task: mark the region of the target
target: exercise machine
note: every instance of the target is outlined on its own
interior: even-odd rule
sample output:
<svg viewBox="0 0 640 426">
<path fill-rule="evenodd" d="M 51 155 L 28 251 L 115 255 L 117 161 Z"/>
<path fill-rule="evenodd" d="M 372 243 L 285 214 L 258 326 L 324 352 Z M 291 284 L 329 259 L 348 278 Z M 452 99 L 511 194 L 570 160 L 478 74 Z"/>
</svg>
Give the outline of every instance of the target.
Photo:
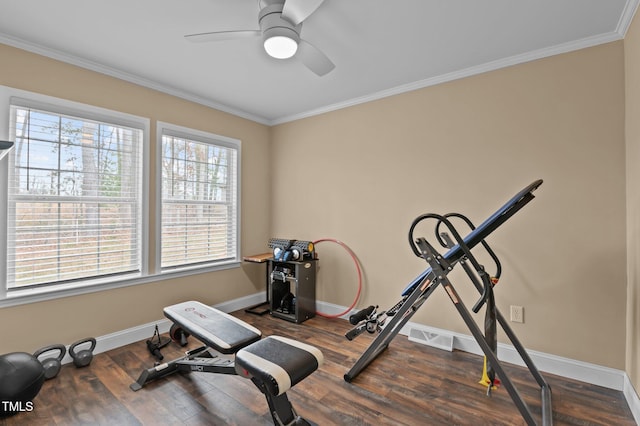
<svg viewBox="0 0 640 426">
<path fill-rule="evenodd" d="M 186 352 L 183 357 L 144 370 L 136 381 L 129 386 L 134 391 L 138 391 L 149 382 L 179 371 L 212 373 L 238 375 L 251 380 L 265 396 L 275 425 L 311 425 L 296 413 L 288 399 L 286 391 L 318 369 L 323 363 L 323 356 L 321 351 L 313 346 L 280 336 L 270 336 L 263 339 L 261 331 L 239 319 L 196 301 L 188 301 L 164 308 L 164 314 L 176 325 L 205 345 Z"/>
<path fill-rule="evenodd" d="M 371 306 L 351 316 L 349 321 L 356 326 L 345 334 L 350 341 L 365 331 L 378 334 L 354 365 L 344 376 L 345 381 L 351 382 L 379 355 L 383 352 L 402 328 L 438 287 L 442 286 L 484 353 L 489 377 L 487 392 L 489 396 L 497 381 L 497 375 L 528 425 L 537 425 L 536 421 L 530 409 L 506 373 L 497 357 L 496 321 L 500 325 L 541 389 L 542 425 L 552 425 L 551 389 L 496 306 L 493 294 L 493 288 L 501 270 L 500 262 L 485 240 L 494 231 L 534 198 L 533 192 L 542 184 L 542 180 L 538 180 L 525 187 L 480 225 L 476 228 L 468 218 L 456 212 L 444 215 L 424 214 L 415 219 L 409 230 L 409 243 L 414 254 L 427 262 L 429 267 L 405 287 L 401 295 L 401 300 L 386 311 L 378 312 L 376 307 Z M 484 335 L 447 276 L 457 264 L 461 265 L 465 272 L 481 295 L 472 310 L 476 313 L 486 305 Z M 448 249 L 443 255 L 423 237 L 414 238 L 414 230 L 419 223 L 429 219 L 436 221 L 436 239 L 440 245 Z M 481 243 L 496 265 L 496 273 L 492 278 L 470 250 Z M 461 220 L 472 230 L 464 239 L 451 221 Z M 442 225 L 447 229 L 443 232 L 439 232 Z"/>
</svg>

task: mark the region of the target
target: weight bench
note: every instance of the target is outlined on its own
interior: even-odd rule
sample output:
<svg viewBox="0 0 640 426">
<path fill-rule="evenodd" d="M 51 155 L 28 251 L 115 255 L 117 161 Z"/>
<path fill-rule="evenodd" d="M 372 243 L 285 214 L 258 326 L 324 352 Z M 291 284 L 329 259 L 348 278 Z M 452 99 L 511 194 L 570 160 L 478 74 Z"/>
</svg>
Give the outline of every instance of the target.
<svg viewBox="0 0 640 426">
<path fill-rule="evenodd" d="M 178 371 L 201 372 L 238 375 L 251 379 L 266 397 L 274 423 L 278 425 L 309 425 L 309 422 L 297 415 L 286 395 L 286 391 L 301 381 L 320 367 L 324 359 L 320 350 L 312 346 L 285 337 L 271 336 L 261 339 L 262 335 L 261 331 L 239 319 L 196 301 L 188 301 L 164 308 L 164 314 L 175 324 L 202 342 L 204 346 L 189 351 L 181 358 L 144 370 L 136 381 L 129 387 L 135 392 L 151 381 Z"/>
</svg>

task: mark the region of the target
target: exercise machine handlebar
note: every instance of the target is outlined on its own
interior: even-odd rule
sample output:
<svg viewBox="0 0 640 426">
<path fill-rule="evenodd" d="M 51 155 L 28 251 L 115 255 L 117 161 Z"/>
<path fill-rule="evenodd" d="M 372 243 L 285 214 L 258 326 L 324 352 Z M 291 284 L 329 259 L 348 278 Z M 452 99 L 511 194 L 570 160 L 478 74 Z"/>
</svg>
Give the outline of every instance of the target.
<svg viewBox="0 0 640 426">
<path fill-rule="evenodd" d="M 435 228 L 436 238 L 441 245 L 449 249 L 453 248 L 455 245 L 447 233 L 440 232 L 440 226 L 443 221 L 438 221 Z M 480 242 L 496 265 L 496 271 L 493 277 L 497 279 L 501 276 L 502 267 L 500 261 L 495 253 L 484 239 Z M 472 232 L 476 229 L 472 221 L 465 216 L 459 213 L 450 213 L 443 216 L 447 218 L 455 217 L 464 221 Z"/>
<path fill-rule="evenodd" d="M 430 251 L 437 255 L 439 262 L 445 269 L 449 270 L 453 267 L 447 260 L 447 255 L 442 256 L 423 238 L 414 239 L 414 231 L 416 226 L 425 219 L 436 219 L 435 235 L 438 242 L 442 246 L 449 249 L 450 251 L 456 248 L 462 252 L 458 260 L 463 263 L 468 262 L 474 267 L 472 269 L 464 266 L 465 270 L 472 280 L 477 283 L 482 287 L 481 296 L 474 305 L 473 312 L 477 313 L 486 302 L 489 296 L 490 290 L 494 284 L 485 270 L 484 266 L 479 263 L 476 258 L 471 252 L 471 248 L 461 236 L 454 225 L 450 221 L 451 218 L 457 218 L 463 220 L 472 231 L 477 230 L 472 222 L 464 215 L 457 213 L 450 213 L 443 215 L 430 213 L 418 216 L 413 222 L 409 230 L 409 239 L 411 248 L 418 257 L 424 257 L 424 251 L 418 248 L 418 240 L 422 240 L 422 242 L 430 247 Z M 493 277 L 497 280 L 501 273 L 501 264 L 494 252 L 485 240 L 478 241 L 485 249 L 496 265 L 496 272 Z M 447 232 L 441 232 L 440 227 L 441 223 L 445 225 L 452 236 Z M 471 277 L 473 269 L 480 278 L 480 280 Z"/>
</svg>

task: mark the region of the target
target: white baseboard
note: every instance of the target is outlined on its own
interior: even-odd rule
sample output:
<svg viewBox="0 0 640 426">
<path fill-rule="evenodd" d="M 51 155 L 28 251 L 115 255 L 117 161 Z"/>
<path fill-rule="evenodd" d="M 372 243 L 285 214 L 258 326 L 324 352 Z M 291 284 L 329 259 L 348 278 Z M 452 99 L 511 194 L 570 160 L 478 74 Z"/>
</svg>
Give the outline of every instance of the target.
<svg viewBox="0 0 640 426">
<path fill-rule="evenodd" d="M 526 351 L 540 372 L 544 372 L 616 390 L 623 392 L 626 373 L 623 371 L 549 354 L 532 350 Z M 483 355 L 482 349 L 471 335 L 466 335 L 410 322 L 401 329 L 400 334 L 408 335 L 411 329 L 416 329 L 429 333 L 450 335 L 454 336 L 453 348 L 478 355 Z M 498 343 L 498 358 L 502 361 L 512 364 L 521 366 L 525 365 L 516 349 L 511 345 Z"/>
<path fill-rule="evenodd" d="M 640 399 L 637 392 L 631 382 L 628 376 L 625 374 L 624 388 L 623 392 L 627 402 L 631 410 L 635 420 L 637 424 L 640 424 Z"/>
<path fill-rule="evenodd" d="M 349 312 L 347 307 L 333 304 L 328 302 L 316 301 L 316 307 L 317 311 L 321 312 L 327 315 L 337 315 L 342 314 L 340 318 L 348 320 L 348 317 L 354 313 L 358 312 L 361 309 L 351 309 Z"/>
<path fill-rule="evenodd" d="M 612 389 L 623 392 L 636 421 L 640 425 L 640 399 L 627 374 L 623 371 L 536 351 L 527 351 L 532 360 L 540 371 Z M 150 338 L 153 334 L 156 324 L 161 334 L 167 332 L 172 324 L 166 319 L 159 320 L 95 338 L 97 342 L 94 354 L 100 353 Z M 408 336 L 411 329 L 415 329 L 430 333 L 453 335 L 453 348 L 475 354 L 482 355 L 482 350 L 472 336 L 410 322 L 408 322 L 399 333 Z M 265 292 L 261 292 L 215 305 L 214 307 L 225 312 L 230 312 L 259 304 L 265 301 Z M 513 346 L 500 343 L 498 347 L 498 358 L 512 364 L 524 366 L 524 363 Z M 329 315 L 336 315 L 347 311 L 346 307 L 325 302 L 317 301 L 317 310 Z M 340 317 L 346 319 L 358 310 L 353 309 Z M 67 354 L 62 362 L 67 363 L 72 361 L 71 357 Z"/>
</svg>

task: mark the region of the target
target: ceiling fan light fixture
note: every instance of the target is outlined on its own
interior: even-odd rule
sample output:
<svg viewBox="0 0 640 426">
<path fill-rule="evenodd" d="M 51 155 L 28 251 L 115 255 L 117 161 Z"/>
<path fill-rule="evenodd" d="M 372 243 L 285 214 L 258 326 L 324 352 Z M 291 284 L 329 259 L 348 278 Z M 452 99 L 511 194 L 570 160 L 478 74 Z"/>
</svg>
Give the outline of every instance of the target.
<svg viewBox="0 0 640 426">
<path fill-rule="evenodd" d="M 287 28 L 272 28 L 264 32 L 264 48 L 268 55 L 277 59 L 288 59 L 295 55 L 298 48 L 299 35 L 293 31 Z"/>
<path fill-rule="evenodd" d="M 295 41 L 288 37 L 284 36 L 275 36 L 269 38 L 264 41 L 264 47 L 267 53 L 272 57 L 278 59 L 287 59 L 292 57 L 296 53 L 298 45 Z"/>
</svg>

